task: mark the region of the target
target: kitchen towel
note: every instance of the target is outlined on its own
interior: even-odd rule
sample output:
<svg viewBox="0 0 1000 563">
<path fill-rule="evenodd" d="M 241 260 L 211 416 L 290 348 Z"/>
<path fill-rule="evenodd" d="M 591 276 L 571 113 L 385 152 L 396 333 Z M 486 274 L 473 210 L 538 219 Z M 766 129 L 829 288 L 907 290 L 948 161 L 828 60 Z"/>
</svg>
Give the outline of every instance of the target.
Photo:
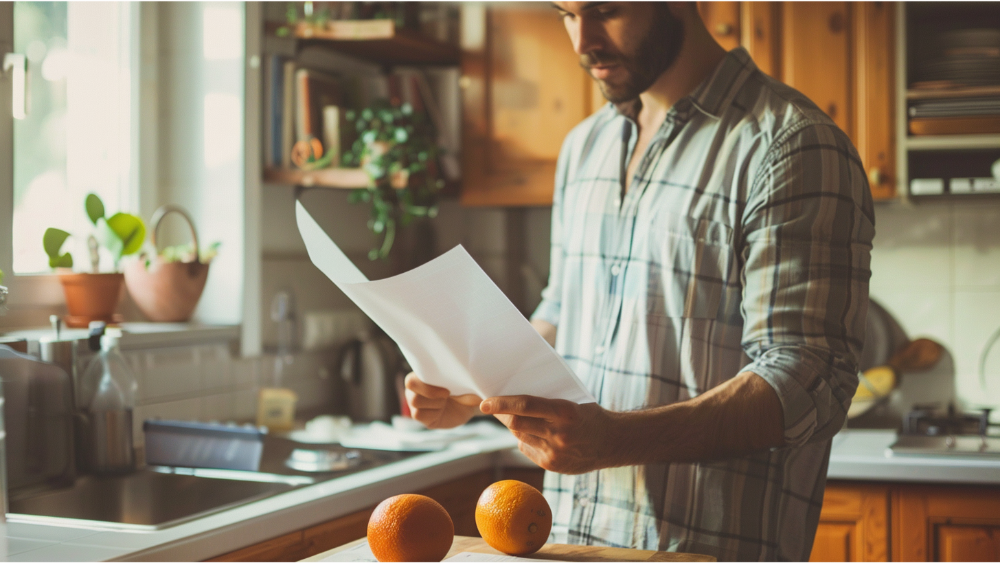
<svg viewBox="0 0 1000 563">
<path fill-rule="evenodd" d="M 312 262 L 388 335 L 396 342 L 412 368 L 424 382 L 449 389 L 453 395 L 473 393 L 483 398 L 508 395 L 528 395 L 584 403 L 596 401 L 564 361 L 536 331 L 461 245 L 417 268 L 383 280 L 369 281 L 314 220 L 302 204 L 296 201 L 297 224 Z"/>
</svg>

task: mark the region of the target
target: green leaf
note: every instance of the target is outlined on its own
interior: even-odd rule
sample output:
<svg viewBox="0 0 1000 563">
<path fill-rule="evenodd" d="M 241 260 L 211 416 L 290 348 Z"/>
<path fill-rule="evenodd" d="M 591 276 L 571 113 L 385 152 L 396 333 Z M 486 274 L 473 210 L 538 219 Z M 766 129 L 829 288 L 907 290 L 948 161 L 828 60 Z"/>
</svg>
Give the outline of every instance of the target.
<svg viewBox="0 0 1000 563">
<path fill-rule="evenodd" d="M 144 223 L 140 217 L 131 214 L 123 213 L 117 213 L 107 220 L 107 223 L 110 228 L 118 237 L 121 241 L 123 247 L 118 258 L 138 252 L 141 248 L 145 238 L 146 231 Z"/>
<path fill-rule="evenodd" d="M 369 130 L 362 135 L 361 139 L 365 144 L 369 144 L 373 143 L 376 139 L 377 132 Z"/>
<path fill-rule="evenodd" d="M 407 131 L 403 128 L 397 128 L 395 131 L 395 138 L 396 142 L 401 143 L 405 143 L 409 137 Z"/>
<path fill-rule="evenodd" d="M 95 226 L 98 220 L 99 219 L 105 217 L 105 208 L 100 197 L 93 193 L 89 193 L 85 199 L 85 207 L 88 217 Z"/>
<path fill-rule="evenodd" d="M 69 253 L 65 253 L 57 257 L 50 257 L 49 262 L 50 268 L 73 268 L 73 261 L 72 257 Z"/>
<path fill-rule="evenodd" d="M 70 235 L 68 232 L 58 229 L 52 228 L 48 228 L 43 235 L 43 246 L 46 253 L 50 259 L 50 265 L 52 260 L 60 258 L 60 250 L 65 241 Z"/>
<path fill-rule="evenodd" d="M 107 219 L 99 219 L 95 229 L 94 235 L 97 241 L 112 254 L 115 262 L 117 263 L 123 255 L 124 244 L 121 238 L 110 226 Z"/>
<path fill-rule="evenodd" d="M 400 109 L 402 114 L 407 116 L 412 114 L 413 112 L 413 108 L 411 104 L 409 103 L 403 103 Z"/>
</svg>

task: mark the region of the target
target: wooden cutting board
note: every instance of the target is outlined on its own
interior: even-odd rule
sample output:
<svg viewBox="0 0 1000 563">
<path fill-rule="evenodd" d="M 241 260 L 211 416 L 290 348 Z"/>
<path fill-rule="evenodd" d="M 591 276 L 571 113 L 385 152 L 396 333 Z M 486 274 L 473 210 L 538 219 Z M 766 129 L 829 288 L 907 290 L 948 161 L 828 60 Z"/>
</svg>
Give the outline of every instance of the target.
<svg viewBox="0 0 1000 563">
<path fill-rule="evenodd" d="M 680 562 L 708 562 L 717 561 L 714 557 L 696 554 L 606 547 L 557 544 L 547 544 L 538 551 L 525 558 L 559 561 L 601 562 L 606 561 L 657 561 Z M 501 553 L 488 546 L 481 538 L 461 536 L 455 536 L 452 547 L 445 559 L 464 552 L 500 555 Z M 322 561 L 332 554 L 353 548 L 367 540 L 363 538 L 304 560 L 302 561 Z"/>
</svg>

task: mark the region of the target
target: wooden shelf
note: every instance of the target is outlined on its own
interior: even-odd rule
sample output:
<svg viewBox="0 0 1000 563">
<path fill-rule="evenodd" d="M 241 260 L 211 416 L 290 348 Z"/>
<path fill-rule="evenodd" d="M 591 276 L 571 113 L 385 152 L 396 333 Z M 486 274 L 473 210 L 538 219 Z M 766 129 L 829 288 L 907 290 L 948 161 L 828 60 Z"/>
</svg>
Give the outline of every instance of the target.
<svg viewBox="0 0 1000 563">
<path fill-rule="evenodd" d="M 943 150 L 996 149 L 1000 148 L 1000 135 L 942 135 L 940 136 L 908 136 L 903 141 L 907 149 L 916 151 Z"/>
<path fill-rule="evenodd" d="M 332 168 L 308 171 L 289 169 L 265 168 L 263 178 L 266 183 L 292 185 L 308 187 L 318 187 L 340 189 L 354 189 L 367 187 L 369 179 L 366 173 L 361 168 Z"/>
<path fill-rule="evenodd" d="M 1000 97 L 1000 86 L 979 86 L 974 87 L 937 88 L 931 89 L 912 89 L 906 91 L 906 100 L 942 99 L 976 97 L 989 97 L 993 96 Z"/>
<path fill-rule="evenodd" d="M 456 46 L 433 39 L 414 31 L 396 28 L 393 20 L 342 20 L 328 22 L 324 28 L 317 28 L 301 22 L 292 30 L 291 36 L 300 41 L 300 48 L 315 44 L 333 48 L 343 53 L 378 63 L 387 64 L 459 65 L 461 50 Z M 268 23 L 268 32 L 274 34 L 281 25 Z"/>
</svg>

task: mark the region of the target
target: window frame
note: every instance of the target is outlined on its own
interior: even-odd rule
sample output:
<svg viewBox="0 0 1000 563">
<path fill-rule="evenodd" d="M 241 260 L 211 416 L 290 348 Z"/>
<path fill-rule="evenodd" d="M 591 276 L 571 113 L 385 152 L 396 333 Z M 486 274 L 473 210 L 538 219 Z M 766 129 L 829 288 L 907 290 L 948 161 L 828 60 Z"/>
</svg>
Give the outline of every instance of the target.
<svg viewBox="0 0 1000 563">
<path fill-rule="evenodd" d="M 16 274 L 13 267 L 14 122 L 11 112 L 12 83 L 6 72 L 0 81 L 0 172 L 0 189 L 0 269 L 4 272 L 3 285 L 8 287 L 7 315 L 0 318 L 1 329 L 27 328 L 47 325 L 49 315 L 64 312 L 65 298 L 57 273 Z M 127 32 L 129 39 L 127 55 L 130 59 L 129 145 L 130 149 L 128 179 L 129 189 L 122 194 L 125 207 L 141 212 L 140 205 L 150 199 L 140 188 L 150 185 L 140 181 L 143 170 L 140 148 L 142 96 L 140 90 L 142 82 L 142 32 L 141 4 L 122 2 L 126 13 L 123 24 L 128 26 Z M 0 6 L 0 50 L 4 53 L 13 52 L 14 40 L 14 2 L 2 2 Z"/>
</svg>

